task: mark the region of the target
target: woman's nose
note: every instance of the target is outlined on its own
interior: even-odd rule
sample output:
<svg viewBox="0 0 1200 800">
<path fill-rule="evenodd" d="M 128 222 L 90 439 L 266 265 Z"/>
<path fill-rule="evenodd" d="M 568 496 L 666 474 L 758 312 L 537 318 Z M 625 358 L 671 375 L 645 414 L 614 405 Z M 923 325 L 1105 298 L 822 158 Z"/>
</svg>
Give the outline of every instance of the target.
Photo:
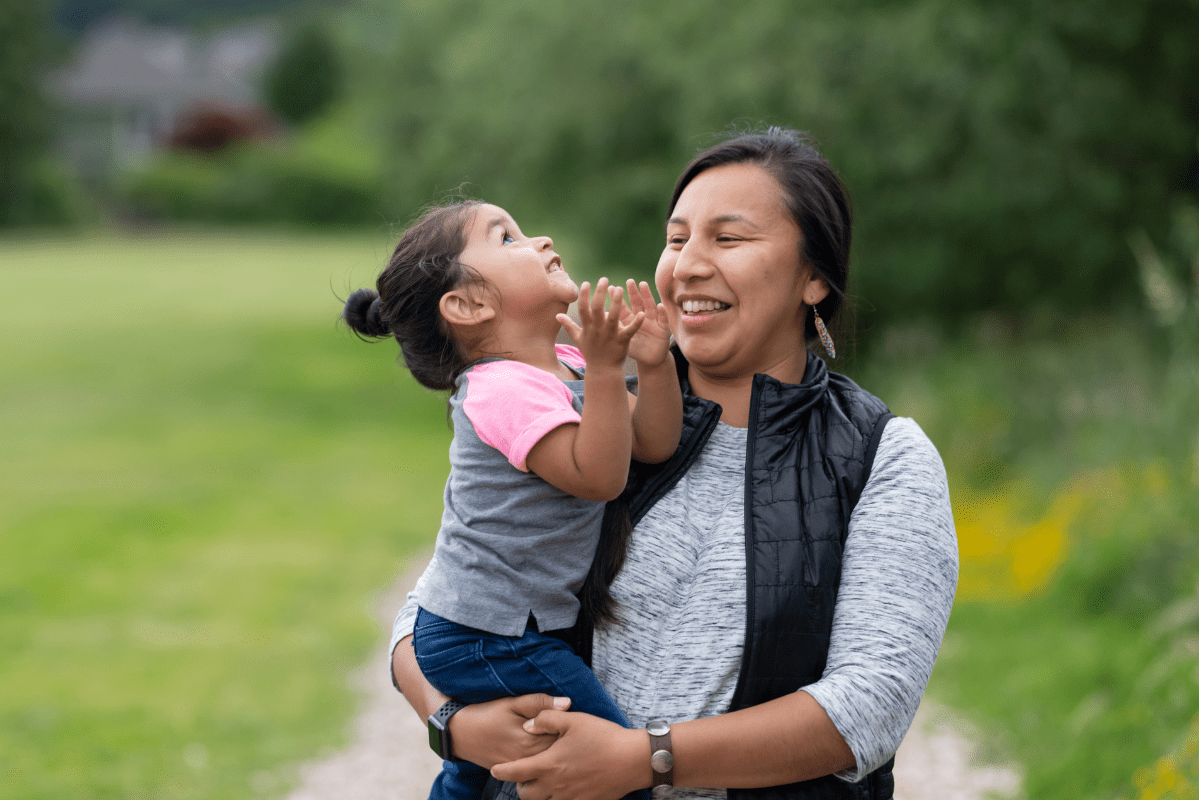
<svg viewBox="0 0 1200 800">
<path fill-rule="evenodd" d="M 535 237 L 531 240 L 537 250 L 553 250 L 553 240 L 548 236 L 538 236 L 540 237 Z"/>
<path fill-rule="evenodd" d="M 686 281 L 690 279 L 701 278 L 711 275 L 713 270 L 711 262 L 698 244 L 688 241 L 679 252 L 674 265 L 672 273 L 677 280 Z"/>
</svg>

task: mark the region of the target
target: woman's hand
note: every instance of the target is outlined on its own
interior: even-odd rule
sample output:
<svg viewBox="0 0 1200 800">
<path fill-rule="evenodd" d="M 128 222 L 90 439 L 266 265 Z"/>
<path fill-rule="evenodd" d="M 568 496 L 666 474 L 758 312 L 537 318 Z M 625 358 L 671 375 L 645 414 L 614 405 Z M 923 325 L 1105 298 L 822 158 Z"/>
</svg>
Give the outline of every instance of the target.
<svg viewBox="0 0 1200 800">
<path fill-rule="evenodd" d="M 649 285 L 645 280 L 639 284 L 630 278 L 625 286 L 629 302 L 628 306 L 621 304 L 622 320 L 642 313 L 644 321 L 629 343 L 628 356 L 638 363 L 639 368 L 652 368 L 660 365 L 668 359 L 671 333 L 668 324 L 665 308 L 662 303 L 656 303 Z"/>
<path fill-rule="evenodd" d="M 525 723 L 525 730 L 532 735 L 558 738 L 549 748 L 536 755 L 507 763 L 496 764 L 491 771 L 495 778 L 516 783 L 520 797 L 525 800 L 617 800 L 632 791 L 650 786 L 653 782 L 650 764 L 649 738 L 644 730 L 630 730 L 589 714 L 547 710 Z"/>
<path fill-rule="evenodd" d="M 548 732 L 532 732 L 524 726 L 540 713 L 558 708 L 563 714 L 570 704 L 569 698 L 555 697 L 545 694 L 534 694 L 516 697 L 507 697 L 487 702 L 468 705 L 451 717 L 449 726 L 454 756 L 488 768 L 496 764 L 525 759 L 543 752 L 555 741 L 558 735 Z"/>
</svg>

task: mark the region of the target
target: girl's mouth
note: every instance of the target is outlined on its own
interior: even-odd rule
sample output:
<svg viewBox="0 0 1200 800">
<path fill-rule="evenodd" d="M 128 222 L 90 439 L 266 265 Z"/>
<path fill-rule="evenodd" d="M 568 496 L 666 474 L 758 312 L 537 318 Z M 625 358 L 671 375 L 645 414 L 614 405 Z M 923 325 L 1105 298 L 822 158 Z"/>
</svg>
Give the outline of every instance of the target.
<svg viewBox="0 0 1200 800">
<path fill-rule="evenodd" d="M 685 300 L 680 303 L 681 309 L 685 315 L 702 315 L 715 313 L 730 308 L 729 304 L 713 300 Z"/>
</svg>

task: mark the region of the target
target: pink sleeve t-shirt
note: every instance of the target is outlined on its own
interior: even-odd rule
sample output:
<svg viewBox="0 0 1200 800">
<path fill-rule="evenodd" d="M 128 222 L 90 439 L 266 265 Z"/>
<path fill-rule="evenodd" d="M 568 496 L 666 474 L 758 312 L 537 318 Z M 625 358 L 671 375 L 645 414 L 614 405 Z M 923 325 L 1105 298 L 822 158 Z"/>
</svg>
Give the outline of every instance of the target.
<svg viewBox="0 0 1200 800">
<path fill-rule="evenodd" d="M 578 423 L 581 417 L 572 404 L 573 394 L 560 379 L 541 369 L 516 361 L 501 360 L 478 365 L 466 374 L 466 392 L 462 407 L 479 438 L 502 453 L 515 468 L 527 472 L 526 458 L 533 446 L 550 431 L 564 424 Z M 556 353 L 560 361 L 577 370 L 585 367 L 583 356 L 577 348 L 565 345 L 556 345 Z"/>
<path fill-rule="evenodd" d="M 515 361 L 496 359 L 474 364 L 460 376 L 450 402 L 454 436 L 449 449 L 450 470 L 445 489 L 442 521 L 421 604 L 426 611 L 461 624 L 506 636 L 521 636 L 531 615 L 543 632 L 573 626 L 580 606 L 576 596 L 590 568 L 599 538 L 605 504 L 576 497 L 550 484 L 528 468 L 527 455 L 540 439 L 560 425 L 578 423 L 582 413 L 584 360 L 577 348 L 558 346 L 559 361 L 579 373 L 581 378 L 564 382 L 549 372 Z"/>
</svg>

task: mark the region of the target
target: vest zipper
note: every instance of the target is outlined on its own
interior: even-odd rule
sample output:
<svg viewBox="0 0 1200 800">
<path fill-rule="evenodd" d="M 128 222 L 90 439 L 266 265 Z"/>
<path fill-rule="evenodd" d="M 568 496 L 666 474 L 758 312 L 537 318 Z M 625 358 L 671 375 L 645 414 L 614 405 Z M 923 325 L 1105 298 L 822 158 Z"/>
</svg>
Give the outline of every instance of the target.
<svg viewBox="0 0 1200 800">
<path fill-rule="evenodd" d="M 755 617 L 755 599 L 754 594 L 755 578 L 755 557 L 752 490 L 757 424 L 760 391 L 763 375 L 756 375 L 752 384 L 748 419 L 744 487 L 744 534 L 746 553 L 746 618 L 742 659 L 742 666 L 750 663 L 753 638 L 752 622 Z M 748 670 L 740 670 L 738 681 L 730 706 L 730 711 L 739 708 L 748 681 Z"/>
</svg>

